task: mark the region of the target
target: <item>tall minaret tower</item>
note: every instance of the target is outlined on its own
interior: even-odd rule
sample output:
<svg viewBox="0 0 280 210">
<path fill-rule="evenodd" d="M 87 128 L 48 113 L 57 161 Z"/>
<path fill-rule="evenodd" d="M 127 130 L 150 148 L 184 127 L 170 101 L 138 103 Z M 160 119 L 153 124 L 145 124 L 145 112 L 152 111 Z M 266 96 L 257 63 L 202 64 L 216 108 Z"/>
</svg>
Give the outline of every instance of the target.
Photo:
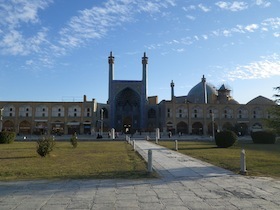
<svg viewBox="0 0 280 210">
<path fill-rule="evenodd" d="M 145 94 L 145 98 L 147 99 L 147 96 L 148 92 L 147 94 L 148 84 L 147 79 L 148 63 L 148 57 L 146 57 L 146 52 L 144 52 L 144 56 L 142 58 L 142 75 L 143 91 L 144 91 L 143 94 Z"/>
<path fill-rule="evenodd" d="M 108 101 L 110 104 L 111 100 L 112 82 L 114 79 L 114 58 L 112 54 L 112 50 L 110 53 L 110 56 L 108 57 L 109 69 L 109 87 L 108 89 L 109 93 L 109 97 Z"/>
<path fill-rule="evenodd" d="M 205 79 L 204 74 L 202 78 L 203 92 L 203 97 L 204 97 L 203 101 L 206 105 L 208 103 L 207 100 L 207 94 L 206 81 L 206 77 Z"/>
<path fill-rule="evenodd" d="M 171 90 L 171 100 L 173 100 L 174 96 L 174 85 L 175 87 L 173 80 L 172 80 L 170 84 Z"/>
<path fill-rule="evenodd" d="M 140 128 L 141 130 L 145 128 L 147 123 L 147 117 L 145 112 L 145 108 L 148 101 L 147 100 L 148 84 L 147 80 L 148 62 L 148 57 L 146 56 L 146 52 L 144 52 L 144 56 L 142 58 L 142 83 L 141 98 L 141 106 L 140 110 L 141 116 Z"/>
</svg>

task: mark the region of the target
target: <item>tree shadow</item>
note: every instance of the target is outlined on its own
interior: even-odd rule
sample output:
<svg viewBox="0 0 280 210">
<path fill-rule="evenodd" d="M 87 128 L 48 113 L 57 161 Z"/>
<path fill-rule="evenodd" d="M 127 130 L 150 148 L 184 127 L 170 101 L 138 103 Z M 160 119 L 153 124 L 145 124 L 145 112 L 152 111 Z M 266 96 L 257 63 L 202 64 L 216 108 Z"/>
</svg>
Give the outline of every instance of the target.
<svg viewBox="0 0 280 210">
<path fill-rule="evenodd" d="M 17 157 L 0 157 L 0 160 L 11 160 L 16 159 L 14 160 L 19 159 L 28 159 L 35 158 L 38 156 L 21 156 Z"/>
<path fill-rule="evenodd" d="M 198 147 L 200 148 L 194 147 L 188 147 L 180 148 L 179 146 L 178 150 L 198 150 L 213 149 L 219 149 L 219 147 L 215 146 L 211 147 Z"/>
</svg>

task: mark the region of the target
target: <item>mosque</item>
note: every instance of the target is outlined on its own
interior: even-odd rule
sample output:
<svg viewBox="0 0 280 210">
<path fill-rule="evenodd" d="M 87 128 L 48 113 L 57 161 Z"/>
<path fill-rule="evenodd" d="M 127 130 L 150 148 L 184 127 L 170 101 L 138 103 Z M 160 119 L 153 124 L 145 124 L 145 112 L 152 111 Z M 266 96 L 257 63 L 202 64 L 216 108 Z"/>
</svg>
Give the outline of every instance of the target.
<svg viewBox="0 0 280 210">
<path fill-rule="evenodd" d="M 212 85 L 208 83 L 203 75 L 200 81 L 184 96 L 175 96 L 174 91 L 175 83 L 171 81 L 170 88 L 171 96 L 170 100 L 162 100 L 159 104 L 157 96 L 147 97 L 148 77 L 148 58 L 145 52 L 142 58 L 142 80 L 137 81 L 133 80 L 114 80 L 114 57 L 111 51 L 108 60 L 109 68 L 108 95 L 108 99 L 107 103 L 99 103 L 94 99 L 88 101 L 86 95 L 81 102 L 66 102 L 0 101 L 1 113 L 1 122 L 0 127 L 3 130 L 14 131 L 20 135 L 35 134 L 55 134 L 59 135 L 76 133 L 81 134 L 93 134 L 107 132 L 112 128 L 121 133 L 150 132 L 154 132 L 157 127 L 164 133 L 171 132 L 174 134 L 212 135 L 216 131 L 228 129 L 233 130 L 242 135 L 248 134 L 252 131 L 262 129 L 264 125 L 262 120 L 270 118 L 268 110 L 275 103 L 271 100 L 262 96 L 257 97 L 244 104 L 240 104 L 232 98 L 230 88 L 223 85 L 217 89 Z"/>
</svg>

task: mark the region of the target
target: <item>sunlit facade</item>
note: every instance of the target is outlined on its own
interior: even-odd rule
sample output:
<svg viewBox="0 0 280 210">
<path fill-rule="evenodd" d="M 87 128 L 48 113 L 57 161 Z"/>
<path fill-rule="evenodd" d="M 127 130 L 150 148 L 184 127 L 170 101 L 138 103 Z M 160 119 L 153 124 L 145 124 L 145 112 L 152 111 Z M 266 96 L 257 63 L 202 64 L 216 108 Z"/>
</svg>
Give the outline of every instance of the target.
<svg viewBox="0 0 280 210">
<path fill-rule="evenodd" d="M 217 89 L 212 85 L 206 82 L 206 78 L 203 76 L 200 82 L 196 85 L 184 96 L 175 96 L 174 92 L 175 85 L 172 80 L 170 87 L 171 96 L 170 100 L 164 100 L 158 103 L 157 96 L 147 97 L 148 89 L 148 58 L 145 52 L 142 58 L 142 79 L 138 81 L 130 80 L 114 80 L 114 58 L 112 52 L 108 58 L 109 70 L 108 93 L 108 99 L 107 103 L 99 103 L 94 99 L 88 101 L 85 95 L 82 102 L 54 102 L 8 101 L 0 101 L 0 108 L 4 108 L 2 115 L 2 126 L 3 130 L 14 131 L 19 134 L 54 134 L 58 135 L 78 133 L 79 134 L 95 134 L 98 132 L 106 132 L 113 128 L 118 132 L 124 133 L 147 132 L 153 132 L 157 127 L 163 132 L 170 132 L 183 135 L 187 134 L 202 135 L 210 135 L 219 130 L 229 129 L 234 130 L 241 135 L 249 134 L 253 130 L 258 130 L 264 128 L 263 120 L 271 117 L 268 112 L 268 109 L 275 104 L 272 100 L 259 96 L 251 100 L 245 104 L 240 104 L 232 98 L 230 94 L 231 90 L 224 85 Z"/>
</svg>

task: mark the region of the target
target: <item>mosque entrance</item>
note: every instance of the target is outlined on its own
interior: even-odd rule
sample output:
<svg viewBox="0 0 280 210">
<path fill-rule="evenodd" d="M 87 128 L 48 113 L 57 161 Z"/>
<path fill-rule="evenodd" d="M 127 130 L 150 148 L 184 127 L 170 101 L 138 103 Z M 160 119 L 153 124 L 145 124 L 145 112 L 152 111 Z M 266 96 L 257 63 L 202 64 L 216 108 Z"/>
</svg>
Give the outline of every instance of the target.
<svg viewBox="0 0 280 210">
<path fill-rule="evenodd" d="M 123 133 L 127 134 L 131 134 L 132 126 L 132 118 L 128 116 L 129 117 L 125 117 L 123 120 Z"/>
<path fill-rule="evenodd" d="M 140 129 L 140 122 L 141 118 L 140 109 L 140 97 L 138 93 L 132 89 L 130 88 L 126 88 L 121 91 L 121 93 L 120 91 L 116 97 L 115 112 L 115 120 L 116 130 L 119 131 L 123 131 L 123 133 L 135 133 L 133 132 Z"/>
</svg>

